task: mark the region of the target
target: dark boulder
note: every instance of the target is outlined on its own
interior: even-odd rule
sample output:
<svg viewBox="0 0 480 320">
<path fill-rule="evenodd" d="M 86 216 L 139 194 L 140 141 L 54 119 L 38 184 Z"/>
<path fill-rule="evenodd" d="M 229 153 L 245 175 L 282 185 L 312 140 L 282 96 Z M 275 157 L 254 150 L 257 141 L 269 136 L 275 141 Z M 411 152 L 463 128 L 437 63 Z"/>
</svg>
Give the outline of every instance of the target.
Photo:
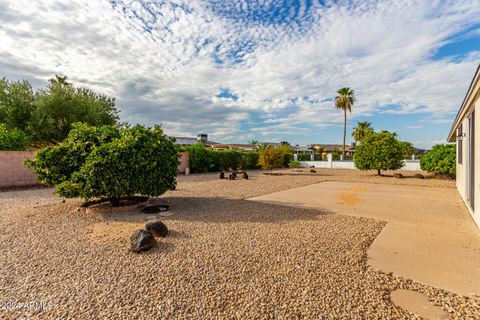
<svg viewBox="0 0 480 320">
<path fill-rule="evenodd" d="M 146 230 L 150 232 L 155 236 L 160 237 L 166 237 L 168 234 L 168 229 L 166 225 L 161 221 L 160 220 L 156 220 L 154 221 L 148 222 L 145 226 Z"/>
<path fill-rule="evenodd" d="M 154 235 L 149 231 L 141 229 L 134 231 L 130 238 L 131 246 L 131 250 L 134 252 L 138 253 L 144 251 L 146 251 L 156 246 L 156 241 Z"/>
</svg>

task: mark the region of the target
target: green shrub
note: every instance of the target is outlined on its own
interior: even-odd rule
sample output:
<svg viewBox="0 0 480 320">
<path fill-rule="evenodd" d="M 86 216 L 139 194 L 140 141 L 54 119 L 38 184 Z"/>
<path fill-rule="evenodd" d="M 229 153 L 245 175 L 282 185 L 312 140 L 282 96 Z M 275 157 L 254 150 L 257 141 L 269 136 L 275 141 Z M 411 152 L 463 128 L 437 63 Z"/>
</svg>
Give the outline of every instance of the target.
<svg viewBox="0 0 480 320">
<path fill-rule="evenodd" d="M 311 154 L 309 153 L 299 153 L 298 156 L 298 161 L 310 161 L 311 158 L 310 157 Z"/>
<path fill-rule="evenodd" d="M 86 199 L 99 198 L 106 198 L 114 205 L 118 205 L 121 197 L 138 195 L 145 196 L 158 196 L 169 190 L 175 182 L 179 160 L 177 151 L 171 139 L 167 137 L 159 127 L 147 128 L 138 125 L 134 127 L 128 127 L 120 129 L 112 126 L 92 127 L 84 124 L 75 124 L 64 142 L 57 146 L 47 147 L 37 152 L 34 160 L 26 161 L 27 165 L 34 169 L 40 181 L 50 186 L 55 186 L 57 194 L 68 198 L 79 197 Z"/>
<path fill-rule="evenodd" d="M 0 150 L 21 151 L 26 150 L 29 139 L 27 135 L 22 131 L 16 128 L 12 129 L 8 129 L 5 125 L 0 123 Z"/>
<path fill-rule="evenodd" d="M 199 144 L 193 144 L 195 145 L 188 146 L 185 150 L 189 152 L 190 160 L 190 169 L 192 173 L 203 173 L 208 172 L 212 164 L 211 154 L 209 152 L 203 145 Z"/>
<path fill-rule="evenodd" d="M 395 170 L 402 167 L 403 149 L 400 143 L 393 134 L 385 131 L 382 132 L 370 134 L 362 140 L 362 143 L 355 148 L 354 161 L 356 168 L 363 170 L 376 170 L 380 176 L 382 170 Z"/>
<path fill-rule="evenodd" d="M 456 146 L 453 144 L 440 144 L 433 146 L 432 150 L 423 155 L 420 160 L 420 165 L 422 170 L 433 173 L 438 174 L 445 175 L 454 179 L 456 171 Z"/>
<path fill-rule="evenodd" d="M 245 152 L 241 154 L 243 155 L 242 156 L 240 164 L 240 168 L 243 170 L 255 170 L 259 168 L 258 164 L 259 154 L 258 152 Z"/>
<path fill-rule="evenodd" d="M 283 165 L 284 167 L 288 167 L 290 162 L 292 162 L 294 159 L 294 154 L 290 152 L 285 152 L 283 156 L 284 160 L 283 161 Z"/>
<path fill-rule="evenodd" d="M 290 168 L 300 168 L 301 166 L 301 165 L 300 161 L 294 161 L 296 160 L 292 161 L 288 164 L 289 169 Z"/>
<path fill-rule="evenodd" d="M 331 152 L 332 156 L 332 161 L 339 161 L 340 159 L 341 154 L 343 153 L 337 150 L 334 150 Z"/>
</svg>

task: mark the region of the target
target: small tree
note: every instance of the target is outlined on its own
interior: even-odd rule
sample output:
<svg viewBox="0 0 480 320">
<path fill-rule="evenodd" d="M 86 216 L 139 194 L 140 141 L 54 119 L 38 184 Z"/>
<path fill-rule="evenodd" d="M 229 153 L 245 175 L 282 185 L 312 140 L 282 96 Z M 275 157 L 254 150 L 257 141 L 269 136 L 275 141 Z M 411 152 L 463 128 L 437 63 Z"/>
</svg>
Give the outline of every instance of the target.
<svg viewBox="0 0 480 320">
<path fill-rule="evenodd" d="M 40 90 L 36 96 L 36 105 L 29 122 L 28 130 L 32 135 L 33 139 L 37 141 L 44 141 L 52 143 L 57 143 L 66 138 L 72 128 L 72 124 L 76 122 L 83 122 L 93 126 L 110 125 L 116 125 L 118 118 L 118 111 L 116 107 L 115 99 L 102 94 L 98 94 L 88 89 L 78 88 L 71 83 L 67 82 L 67 78 L 58 76 L 49 80 L 49 84 L 46 89 Z"/>
<path fill-rule="evenodd" d="M 67 139 L 57 146 L 46 147 L 37 152 L 34 160 L 26 161 L 27 165 L 34 169 L 40 181 L 47 185 L 56 187 L 56 193 L 67 198 L 79 197 L 84 199 L 103 198 L 111 202 L 114 206 L 119 205 L 121 197 L 138 195 L 145 196 L 158 196 L 169 190 L 175 182 L 179 160 L 175 147 L 171 139 L 167 137 L 159 127 L 149 128 L 138 126 L 119 129 L 113 126 L 93 127 L 83 124 L 75 124 Z"/>
<path fill-rule="evenodd" d="M 423 155 L 420 161 L 420 165 L 422 170 L 433 173 L 446 176 L 450 178 L 454 178 L 456 173 L 456 146 L 453 144 L 441 144 L 433 146 L 432 150 Z"/>
<path fill-rule="evenodd" d="M 21 81 L 11 81 L 3 77 L 0 81 L 0 123 L 4 123 L 8 129 L 16 128 L 26 132 L 29 121 L 35 108 L 35 95 L 29 82 L 25 80 Z"/>
<path fill-rule="evenodd" d="M 392 133 L 385 131 L 377 133 L 373 133 L 367 136 L 358 147 L 355 148 L 354 161 L 356 168 L 363 170 L 377 170 L 378 175 L 381 175 L 381 170 L 393 170 L 400 169 L 403 165 L 402 161 L 403 151 L 401 144 Z"/>
<path fill-rule="evenodd" d="M 259 158 L 258 163 L 260 167 L 264 170 L 269 170 L 271 175 L 273 168 L 279 168 L 283 166 L 284 162 L 284 157 L 285 149 L 281 146 L 277 147 L 269 146 L 259 150 Z"/>
<path fill-rule="evenodd" d="M 27 144 L 29 140 L 28 136 L 24 132 L 20 130 L 15 128 L 11 129 L 7 129 L 5 124 L 0 123 L 0 150 L 21 151 L 27 149 Z"/>
</svg>

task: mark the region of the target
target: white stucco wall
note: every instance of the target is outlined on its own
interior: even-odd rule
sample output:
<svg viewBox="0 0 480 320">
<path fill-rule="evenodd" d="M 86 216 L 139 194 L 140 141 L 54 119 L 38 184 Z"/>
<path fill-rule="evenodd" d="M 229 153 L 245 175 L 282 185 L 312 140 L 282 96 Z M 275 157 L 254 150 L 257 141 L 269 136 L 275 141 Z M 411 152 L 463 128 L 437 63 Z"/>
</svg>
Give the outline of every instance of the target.
<svg viewBox="0 0 480 320">
<path fill-rule="evenodd" d="M 355 169 L 354 162 L 352 161 L 331 161 L 333 162 L 325 161 L 301 161 L 301 166 L 305 168 L 313 167 L 318 168 L 323 168 L 344 169 Z M 412 171 L 417 171 L 421 170 L 420 165 L 418 160 L 404 160 L 404 166 L 399 170 Z"/>
<path fill-rule="evenodd" d="M 480 228 L 480 98 L 475 103 L 475 141 L 475 164 L 474 162 L 475 170 L 475 182 L 474 186 L 475 190 L 475 207 L 473 212 L 471 212 L 473 218 L 479 228 Z"/>
<path fill-rule="evenodd" d="M 471 138 L 469 134 L 468 118 L 462 119 L 463 131 L 465 135 L 463 138 L 463 160 L 461 164 L 459 162 L 459 157 L 458 148 L 459 142 L 457 139 L 457 153 L 456 176 L 456 183 L 457 189 L 477 226 L 480 228 L 480 100 L 477 100 L 474 105 L 477 110 L 475 116 L 475 164 L 474 162 L 475 170 L 475 181 L 474 185 L 475 191 L 475 208 L 471 208 L 468 202 L 468 190 L 467 186 L 468 176 L 468 160 L 469 162 L 468 146 Z"/>
</svg>

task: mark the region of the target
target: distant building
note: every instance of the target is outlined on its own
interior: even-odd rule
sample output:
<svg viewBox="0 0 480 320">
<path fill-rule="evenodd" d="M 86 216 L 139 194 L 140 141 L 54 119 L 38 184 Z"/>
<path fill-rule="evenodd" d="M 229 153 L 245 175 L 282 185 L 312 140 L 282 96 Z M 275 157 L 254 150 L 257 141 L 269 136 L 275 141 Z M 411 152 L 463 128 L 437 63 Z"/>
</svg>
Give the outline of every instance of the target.
<svg viewBox="0 0 480 320">
<path fill-rule="evenodd" d="M 326 153 L 338 152 L 341 153 L 343 152 L 343 145 L 341 144 L 313 144 L 309 146 L 313 148 L 314 148 L 315 152 Z M 346 145 L 345 147 L 347 157 L 348 156 L 353 156 L 355 149 L 355 143 L 350 144 L 352 145 Z"/>
<path fill-rule="evenodd" d="M 193 145 L 199 143 L 207 147 L 212 147 L 216 145 L 219 145 L 220 143 L 208 140 L 208 135 L 206 134 L 198 134 L 196 138 L 192 137 L 172 137 L 176 139 L 175 144 L 181 146 L 188 146 Z"/>
<path fill-rule="evenodd" d="M 212 148 L 215 150 L 229 150 L 248 151 L 254 151 L 255 149 L 256 148 L 252 145 L 250 144 L 217 144 L 212 146 Z"/>
</svg>

